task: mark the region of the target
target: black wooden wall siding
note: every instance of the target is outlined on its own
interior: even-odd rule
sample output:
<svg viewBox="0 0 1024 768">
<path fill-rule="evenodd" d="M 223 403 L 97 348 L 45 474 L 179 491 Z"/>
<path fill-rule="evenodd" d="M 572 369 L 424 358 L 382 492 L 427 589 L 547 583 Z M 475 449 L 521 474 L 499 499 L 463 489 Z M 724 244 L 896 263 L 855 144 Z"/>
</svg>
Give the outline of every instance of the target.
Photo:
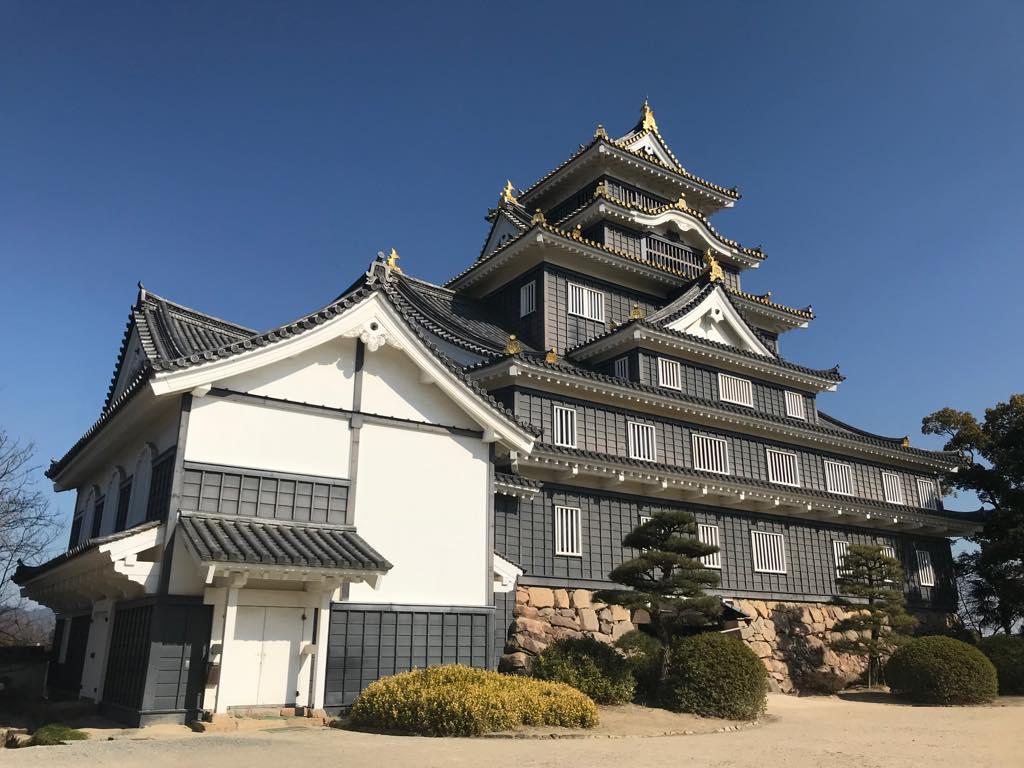
<svg viewBox="0 0 1024 768">
<path fill-rule="evenodd" d="M 657 463 L 692 468 L 692 433 L 726 438 L 729 446 L 730 476 L 768 481 L 766 448 L 771 447 L 798 454 L 801 488 L 826 491 L 823 460 L 827 458 L 852 465 L 855 498 L 884 501 L 881 470 L 896 472 L 902 480 L 905 503 L 916 508 L 920 502 L 916 479 L 928 476 L 916 475 L 881 464 L 873 464 L 843 456 L 729 432 L 604 406 L 598 406 L 586 401 L 557 397 L 531 390 L 516 390 L 514 398 L 516 415 L 541 429 L 544 442 L 553 443 L 553 406 L 557 404 L 575 408 L 577 413 L 577 448 L 628 459 L 627 420 L 656 426 Z"/>
<path fill-rule="evenodd" d="M 827 600 L 837 593 L 833 541 L 886 544 L 895 547 L 906 572 L 905 590 L 914 602 L 945 608 L 955 606 L 950 547 L 946 539 L 865 530 L 861 528 L 686 504 L 659 503 L 633 496 L 589 492 L 549 485 L 531 501 L 499 496 L 496 501 L 495 550 L 525 568 L 524 582 L 537 577 L 587 581 L 605 581 L 612 568 L 635 554 L 622 546 L 622 537 L 639 523 L 640 515 L 648 516 L 660 509 L 682 508 L 692 510 L 699 522 L 718 526 L 721 550 L 721 590 L 731 595 L 784 600 Z M 787 574 L 758 573 L 753 570 L 751 530 L 779 533 L 785 537 Z M 582 557 L 554 555 L 554 509 L 555 505 L 581 508 Z M 936 576 L 936 588 L 923 587 L 919 584 L 915 552 L 918 548 L 929 551 Z"/>
<path fill-rule="evenodd" d="M 424 606 L 361 605 L 349 603 L 339 603 L 332 605 L 329 632 L 325 700 L 325 707 L 337 709 L 350 706 L 363 688 L 378 678 L 418 668 L 443 664 L 460 664 L 486 669 L 492 664 L 494 639 L 494 610 L 490 608 L 455 608 Z"/>
<path fill-rule="evenodd" d="M 662 357 L 679 362 L 681 367 L 681 390 L 682 394 L 719 402 L 718 372 L 710 368 L 702 367 L 668 355 L 659 355 L 640 350 L 639 355 L 639 383 L 651 386 L 659 387 L 658 358 Z M 752 379 L 753 407 L 748 409 L 752 413 L 762 413 L 788 418 L 785 403 L 786 388 Z M 806 417 L 805 423 L 818 423 L 814 396 L 796 389 L 789 389 L 800 394 L 804 401 Z M 677 390 L 665 389 L 666 393 L 671 393 Z M 738 374 L 731 374 L 746 378 L 751 378 Z"/>
<path fill-rule="evenodd" d="M 102 700 L 107 703 L 138 710 L 142 707 L 148 664 L 150 636 L 153 611 L 152 603 L 133 607 L 118 608 L 114 614 Z"/>
<path fill-rule="evenodd" d="M 491 311 L 497 324 L 501 327 L 511 329 L 522 342 L 536 349 L 543 349 L 545 345 L 544 322 L 545 302 L 543 269 L 535 268 L 517 278 L 485 298 L 481 303 Z M 534 281 L 535 311 L 525 316 L 520 316 L 520 290 L 522 286 Z"/>
<path fill-rule="evenodd" d="M 182 510 L 316 523 L 345 524 L 349 487 L 347 481 L 249 470 L 242 470 L 193 464 L 185 464 L 182 494 Z"/>
</svg>

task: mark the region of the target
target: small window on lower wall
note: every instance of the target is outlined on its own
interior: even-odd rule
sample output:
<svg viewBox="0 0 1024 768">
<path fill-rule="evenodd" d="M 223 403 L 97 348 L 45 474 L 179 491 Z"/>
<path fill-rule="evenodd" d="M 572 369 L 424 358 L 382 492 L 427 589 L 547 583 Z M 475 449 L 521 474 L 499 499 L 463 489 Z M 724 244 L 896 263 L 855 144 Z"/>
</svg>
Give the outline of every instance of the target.
<svg viewBox="0 0 1024 768">
<path fill-rule="evenodd" d="M 897 556 L 895 548 L 889 545 L 882 545 L 881 548 L 882 554 L 898 561 L 899 559 Z M 886 583 L 894 583 L 894 580 L 890 579 L 885 579 Z"/>
<path fill-rule="evenodd" d="M 713 546 L 720 547 L 719 530 L 716 525 L 704 524 L 698 524 L 698 538 L 701 543 Z M 700 557 L 701 562 L 706 568 L 717 569 L 721 569 L 721 551 Z"/>
<path fill-rule="evenodd" d="M 753 564 L 754 572 L 785 574 L 786 570 L 785 544 L 783 535 L 764 531 L 751 530 L 752 542 Z"/>
<path fill-rule="evenodd" d="M 833 461 L 825 459 L 823 463 L 825 472 L 826 490 L 833 493 L 844 495 L 853 495 L 854 491 L 852 473 L 852 467 L 848 464 Z"/>
<path fill-rule="evenodd" d="M 582 556 L 581 533 L 581 509 L 572 507 L 555 506 L 555 555 Z"/>
<path fill-rule="evenodd" d="M 792 418 L 806 420 L 806 412 L 804 396 L 797 392 L 785 391 L 785 403 L 786 415 Z"/>
<path fill-rule="evenodd" d="M 935 576 L 929 552 L 924 550 L 916 550 L 916 556 L 919 582 L 922 587 L 935 587 Z"/>
<path fill-rule="evenodd" d="M 614 377 L 629 380 L 629 361 L 628 357 L 622 357 L 614 360 Z"/>
<path fill-rule="evenodd" d="M 656 447 L 656 435 L 654 426 L 636 422 L 628 421 L 628 446 L 630 458 L 646 461 L 656 461 L 657 456 Z"/>
<path fill-rule="evenodd" d="M 849 541 L 833 540 L 834 559 L 837 577 L 848 575 L 848 570 L 844 567 L 844 563 L 849 547 Z"/>
<path fill-rule="evenodd" d="M 795 487 L 800 487 L 800 481 L 797 455 L 791 452 L 768 448 L 766 452 L 769 482 Z"/>
<path fill-rule="evenodd" d="M 939 495 L 935 481 L 930 479 L 918 479 L 917 483 L 919 494 L 921 507 L 929 509 L 939 509 Z"/>
<path fill-rule="evenodd" d="M 885 501 L 891 503 L 903 505 L 904 501 L 903 490 L 900 475 L 894 472 L 882 471 L 883 488 Z"/>
<path fill-rule="evenodd" d="M 658 357 L 658 382 L 659 386 L 676 390 L 681 390 L 681 367 L 680 362 Z"/>
</svg>

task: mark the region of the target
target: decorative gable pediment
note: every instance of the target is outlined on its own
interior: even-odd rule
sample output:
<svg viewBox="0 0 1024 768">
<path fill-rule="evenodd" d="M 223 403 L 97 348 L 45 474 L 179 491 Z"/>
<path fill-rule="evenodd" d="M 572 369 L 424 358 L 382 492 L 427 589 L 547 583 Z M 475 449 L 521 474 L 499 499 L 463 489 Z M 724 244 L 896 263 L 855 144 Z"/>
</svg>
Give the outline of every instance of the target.
<svg viewBox="0 0 1024 768">
<path fill-rule="evenodd" d="M 672 155 L 662 141 L 660 141 L 655 133 L 651 132 L 647 132 L 640 138 L 629 144 L 628 148 L 632 151 L 642 155 L 647 155 L 656 159 L 660 162 L 671 167 L 678 167 L 678 162 Z"/>
<path fill-rule="evenodd" d="M 685 314 L 665 324 L 666 328 L 724 344 L 767 357 L 775 357 L 737 311 L 720 286 L 716 286 L 709 294 L 692 309 Z"/>
<path fill-rule="evenodd" d="M 499 213 L 496 217 L 481 254 L 481 258 L 488 256 L 500 247 L 519 236 L 522 232 L 505 214 Z"/>
</svg>

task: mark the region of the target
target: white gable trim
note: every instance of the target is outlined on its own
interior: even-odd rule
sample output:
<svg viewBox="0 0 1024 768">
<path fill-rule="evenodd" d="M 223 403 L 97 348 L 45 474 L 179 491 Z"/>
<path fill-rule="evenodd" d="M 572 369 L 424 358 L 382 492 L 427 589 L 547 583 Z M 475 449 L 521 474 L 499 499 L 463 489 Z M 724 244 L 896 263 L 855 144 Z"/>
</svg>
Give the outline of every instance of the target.
<svg viewBox="0 0 1024 768">
<path fill-rule="evenodd" d="M 493 554 L 494 591 L 504 593 L 514 591 L 517 579 L 525 572 L 517 566 L 496 553 Z"/>
<path fill-rule="evenodd" d="M 421 380 L 433 383 L 484 429 L 485 440 L 502 443 L 510 449 L 527 453 L 533 449 L 534 437 L 504 417 L 483 402 L 416 337 L 389 303 L 376 292 L 347 311 L 305 332 L 263 347 L 258 347 L 230 357 L 183 370 L 157 373 L 149 383 L 155 395 L 187 392 L 203 388 L 232 377 L 289 358 L 337 338 L 361 338 L 370 354 L 386 344 L 403 351 L 421 371 Z"/>
<path fill-rule="evenodd" d="M 641 138 L 632 140 L 627 145 L 630 150 L 642 154 L 650 154 L 666 165 L 676 169 L 680 167 L 677 161 L 669 155 L 665 148 L 652 132 L 648 132 Z M 645 150 L 650 150 L 649 153 Z"/>
<path fill-rule="evenodd" d="M 496 217 L 480 257 L 485 257 L 490 254 L 499 247 L 520 236 L 523 232 L 503 213 L 499 213 Z"/>
<path fill-rule="evenodd" d="M 720 286 L 716 286 L 714 290 L 693 309 L 665 326 L 670 329 L 703 338 L 726 343 L 740 349 L 770 358 L 774 356 L 750 328 L 733 306 Z"/>
</svg>

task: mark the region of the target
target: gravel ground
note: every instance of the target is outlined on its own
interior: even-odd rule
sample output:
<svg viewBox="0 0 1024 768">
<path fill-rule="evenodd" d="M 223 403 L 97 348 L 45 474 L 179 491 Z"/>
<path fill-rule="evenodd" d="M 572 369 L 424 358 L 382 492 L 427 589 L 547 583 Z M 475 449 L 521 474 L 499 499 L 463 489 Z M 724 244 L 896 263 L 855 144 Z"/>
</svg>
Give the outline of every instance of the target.
<svg viewBox="0 0 1024 768">
<path fill-rule="evenodd" d="M 62 768 L 141 766 L 148 768 L 280 768 L 287 765 L 382 766 L 389 768 L 428 768 L 432 766 L 463 766 L 470 768 L 507 764 L 520 768 L 538 766 L 613 765 L 619 768 L 677 768 L 683 760 L 714 768 L 718 766 L 865 768 L 919 768 L 923 765 L 955 762 L 977 768 L 1013 768 L 1024 765 L 1024 698 L 1003 698 L 994 706 L 966 708 L 911 707 L 889 702 L 888 697 L 836 698 L 800 698 L 772 695 L 769 702 L 769 718 L 759 727 L 730 732 L 658 737 L 563 739 L 435 739 L 371 735 L 334 729 L 283 728 L 240 734 L 189 735 L 177 730 L 166 730 L 107 741 L 98 740 L 61 747 L 0 750 L 2 766 L 58 765 Z"/>
</svg>

